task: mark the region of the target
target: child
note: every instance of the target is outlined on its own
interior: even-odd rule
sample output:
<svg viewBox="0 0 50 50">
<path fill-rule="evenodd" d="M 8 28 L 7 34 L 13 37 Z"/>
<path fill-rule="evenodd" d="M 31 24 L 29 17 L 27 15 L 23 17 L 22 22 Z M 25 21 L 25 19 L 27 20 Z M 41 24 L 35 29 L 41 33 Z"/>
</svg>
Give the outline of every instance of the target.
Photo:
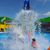
<svg viewBox="0 0 50 50">
<path fill-rule="evenodd" d="M 36 39 L 34 37 L 32 40 L 32 46 L 33 48 L 37 48 Z"/>
<path fill-rule="evenodd" d="M 32 40 L 32 44 L 33 50 L 42 50 L 40 46 L 34 37 Z"/>
</svg>

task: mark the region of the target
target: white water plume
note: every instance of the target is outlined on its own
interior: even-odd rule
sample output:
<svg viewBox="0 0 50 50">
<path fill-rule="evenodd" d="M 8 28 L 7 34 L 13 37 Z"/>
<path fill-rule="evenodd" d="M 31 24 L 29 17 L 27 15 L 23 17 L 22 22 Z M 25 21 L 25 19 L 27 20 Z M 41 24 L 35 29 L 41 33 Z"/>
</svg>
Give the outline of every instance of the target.
<svg viewBox="0 0 50 50">
<path fill-rule="evenodd" d="M 10 50 L 45 50 L 43 49 L 47 50 L 48 46 L 49 48 L 49 43 L 47 39 L 45 39 L 41 34 L 40 36 L 41 32 L 38 36 L 35 34 L 35 27 L 36 29 L 35 21 L 37 20 L 38 14 L 35 12 L 31 10 L 21 10 L 17 15 L 15 19 L 13 20 L 16 22 L 14 22 L 16 26 L 12 27 L 13 31 L 12 30 L 13 37 L 12 35 L 13 39 L 14 40 L 9 41 L 12 42 L 10 46 Z M 37 46 L 39 47 L 35 48 L 34 48 L 31 46 L 32 38 L 35 38 L 37 43 Z"/>
</svg>

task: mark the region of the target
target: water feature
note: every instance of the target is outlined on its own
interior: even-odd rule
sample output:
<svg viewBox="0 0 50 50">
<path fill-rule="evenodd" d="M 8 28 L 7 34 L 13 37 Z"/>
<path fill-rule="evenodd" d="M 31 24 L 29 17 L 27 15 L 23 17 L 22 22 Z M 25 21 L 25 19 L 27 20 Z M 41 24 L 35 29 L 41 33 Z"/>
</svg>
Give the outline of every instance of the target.
<svg viewBox="0 0 50 50">
<path fill-rule="evenodd" d="M 22 42 L 22 44 L 21 48 L 23 48 L 25 50 L 29 50 L 31 47 L 32 38 L 35 38 L 35 29 L 36 27 L 35 22 L 37 19 L 37 14 L 35 14 L 35 12 L 31 10 L 24 10 L 22 9 L 17 15 L 15 19 L 16 25 L 17 26 L 13 28 L 15 35 L 18 35 L 14 37 L 16 37 L 17 38 L 18 36 L 18 40 L 19 39 L 21 40 L 20 44 L 17 45 L 21 45 Z M 16 41 L 18 42 L 20 41 Z M 19 47 L 20 49 L 20 46 Z"/>
<path fill-rule="evenodd" d="M 14 36 L 13 34 L 14 38 L 14 43 L 15 41 L 14 46 L 16 47 L 10 49 L 15 49 L 16 48 L 18 50 L 34 50 L 32 49 L 37 50 L 47 50 L 47 49 L 50 45 L 48 40 L 44 34 L 43 32 L 42 34 L 40 28 L 41 30 L 40 25 L 39 23 L 39 31 L 37 32 L 35 31 L 36 27 L 35 23 L 37 19 L 37 15 L 34 11 L 30 10 L 24 10 L 22 9 L 17 15 L 13 23 L 15 23 L 15 27 L 14 25 L 13 30 Z M 33 48 L 31 44 L 32 40 L 32 38 L 35 38 L 37 42 L 37 46 L 39 46 L 37 48 Z"/>
<path fill-rule="evenodd" d="M 12 24 L 12 28 L 9 29 L 8 34 L 4 34 L 0 36 L 0 40 L 1 38 L 0 43 L 0 50 L 48 50 L 46 49 L 50 46 L 50 42 L 49 44 L 50 40 L 48 40 L 50 37 L 49 38 L 50 35 L 42 33 L 41 34 L 41 30 L 40 26 L 41 28 L 41 23 L 37 22 L 39 23 L 38 29 L 40 30 L 36 31 L 36 26 L 38 25 L 34 24 L 38 21 L 36 21 L 38 18 L 38 14 L 34 11 L 30 9 L 29 5 L 29 1 L 27 0 L 24 1 L 27 3 L 24 3 L 24 9 L 23 9 L 18 13 L 17 14 L 16 18 L 15 18 L 11 24 Z M 37 47 L 35 48 L 32 47 L 32 38 L 35 38 L 37 45 Z M 27 4 L 28 4 L 28 5 L 27 6 Z"/>
<path fill-rule="evenodd" d="M 0 50 L 9 50 L 9 41 L 11 36 L 10 35 L 7 31 L 7 34 L 6 32 L 2 32 L 2 34 L 0 31 Z"/>
<path fill-rule="evenodd" d="M 8 29 L 11 31 L 8 31 L 8 35 L 7 33 L 5 34 L 6 33 L 2 34 L 1 33 L 0 40 L 1 38 L 0 43 L 0 47 L 1 45 L 0 49 L 5 50 L 48 50 L 46 49 L 50 46 L 50 42 L 49 44 L 50 41 L 49 39 L 50 37 L 49 38 L 50 34 L 46 33 L 48 34 L 44 33 L 41 33 L 41 32 L 40 28 L 41 30 L 40 26 L 41 22 L 39 25 L 39 31 L 37 32 L 35 32 L 36 27 L 35 22 L 37 19 L 37 15 L 34 11 L 30 10 L 27 11 L 22 9 L 17 15 L 13 22 L 12 23 L 12 28 Z M 33 48 L 31 44 L 32 42 L 32 38 L 35 38 L 37 43 L 38 48 L 37 46 L 37 48 Z"/>
</svg>

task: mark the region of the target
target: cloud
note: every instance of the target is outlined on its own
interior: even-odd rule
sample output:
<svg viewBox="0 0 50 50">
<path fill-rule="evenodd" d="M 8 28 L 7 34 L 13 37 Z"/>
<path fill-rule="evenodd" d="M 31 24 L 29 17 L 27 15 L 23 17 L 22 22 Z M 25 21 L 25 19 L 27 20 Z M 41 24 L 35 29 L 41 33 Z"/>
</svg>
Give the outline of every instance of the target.
<svg viewBox="0 0 50 50">
<path fill-rule="evenodd" d="M 47 2 L 49 0 L 38 0 L 36 1 L 43 2 Z"/>
<path fill-rule="evenodd" d="M 50 16 L 50 12 L 47 12 L 42 15 Z"/>
<path fill-rule="evenodd" d="M 45 4 L 50 0 L 37 0 L 39 2 L 43 2 L 41 3 Z"/>
<path fill-rule="evenodd" d="M 48 0 L 44 0 L 43 4 L 46 4 Z"/>
<path fill-rule="evenodd" d="M 46 18 L 46 17 L 50 16 L 50 12 L 46 12 L 44 13 L 39 13 L 39 18 Z"/>
</svg>

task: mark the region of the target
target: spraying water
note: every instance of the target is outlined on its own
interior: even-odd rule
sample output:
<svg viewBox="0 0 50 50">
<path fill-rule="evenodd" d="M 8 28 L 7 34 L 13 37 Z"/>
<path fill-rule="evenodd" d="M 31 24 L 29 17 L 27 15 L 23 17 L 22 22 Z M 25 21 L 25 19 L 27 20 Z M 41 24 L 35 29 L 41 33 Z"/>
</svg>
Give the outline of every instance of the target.
<svg viewBox="0 0 50 50">
<path fill-rule="evenodd" d="M 35 25 L 34 24 L 36 20 L 35 13 L 31 10 L 26 11 L 26 10 L 21 10 L 21 12 L 17 15 L 17 17 L 15 18 L 15 21 L 16 21 L 16 26 L 14 30 L 15 33 L 17 33 L 19 39 L 21 39 L 21 41 L 23 41 L 23 44 L 24 46 L 23 47 L 25 47 L 24 49 L 27 49 L 26 46 L 29 47 L 31 45 L 30 42 L 31 42 L 33 36 L 34 38 L 35 34 L 34 34 L 35 33 Z M 35 20 L 33 20 L 33 17 Z M 26 44 L 24 45 L 24 44 Z M 25 46 L 25 45 L 27 45 Z M 34 14 L 34 15 L 33 14 Z M 33 28 L 34 28 L 34 29 Z"/>
<path fill-rule="evenodd" d="M 35 32 L 36 27 L 35 22 L 37 19 L 37 15 L 34 11 L 30 10 L 27 11 L 22 9 L 20 12 L 21 13 L 18 13 L 15 19 L 15 22 L 13 22 L 17 24 L 13 27 L 13 31 L 14 35 L 13 36 L 15 37 L 13 37 L 15 44 L 14 42 L 15 46 L 15 47 L 11 49 L 15 49 L 15 48 L 19 50 L 34 50 L 32 49 L 37 50 L 47 50 L 47 49 L 49 46 L 49 42 L 42 34 L 40 29 L 39 27 L 39 32 Z M 32 38 L 35 38 L 37 43 L 37 48 L 33 48 L 31 44 L 32 40 Z M 38 35 L 37 36 L 37 34 L 38 34 Z M 10 46 L 10 48 L 11 48 L 11 47 Z"/>
<path fill-rule="evenodd" d="M 24 3 L 24 8 L 19 12 L 14 20 L 11 24 L 12 24 L 12 29 L 11 27 L 9 32 L 8 32 L 10 36 L 9 39 L 6 39 L 2 41 L 1 39 L 0 43 L 1 41 L 0 46 L 0 50 L 43 50 L 47 50 L 47 49 L 50 45 L 49 41 L 43 36 L 40 29 L 40 24 L 39 27 L 39 32 L 37 32 L 35 31 L 36 27 L 35 23 L 38 18 L 38 14 L 32 10 L 30 8 L 29 4 L 29 0 L 25 0 Z M 32 47 L 32 38 L 35 38 L 37 47 L 33 48 L 35 47 Z M 4 49 L 2 49 L 3 46 Z M 5 18 L 2 20 L 3 21 Z M 10 37 L 11 37 L 11 38 L 10 39 Z M 2 45 L 2 43 L 3 43 L 3 44 Z M 7 48 L 8 49 L 6 49 L 6 48 Z"/>
<path fill-rule="evenodd" d="M 39 32 L 35 32 L 36 27 L 35 23 L 38 18 L 37 19 L 38 14 L 32 10 L 30 8 L 29 4 L 29 0 L 25 0 L 24 3 L 24 9 L 21 10 L 17 15 L 13 22 L 13 24 L 14 24 L 16 25 L 12 27 L 12 32 L 11 30 L 12 36 L 12 40 L 10 40 L 10 45 L 11 43 L 10 48 L 9 50 L 47 50 L 47 49 L 49 45 L 49 44 L 48 40 L 43 37 L 39 28 Z M 32 38 L 35 38 L 36 40 L 37 47 L 35 48 L 33 48 L 31 44 L 32 42 Z M 38 35 L 36 35 L 37 33 Z M 38 33 L 39 33 L 40 34 L 38 34 Z"/>
</svg>

